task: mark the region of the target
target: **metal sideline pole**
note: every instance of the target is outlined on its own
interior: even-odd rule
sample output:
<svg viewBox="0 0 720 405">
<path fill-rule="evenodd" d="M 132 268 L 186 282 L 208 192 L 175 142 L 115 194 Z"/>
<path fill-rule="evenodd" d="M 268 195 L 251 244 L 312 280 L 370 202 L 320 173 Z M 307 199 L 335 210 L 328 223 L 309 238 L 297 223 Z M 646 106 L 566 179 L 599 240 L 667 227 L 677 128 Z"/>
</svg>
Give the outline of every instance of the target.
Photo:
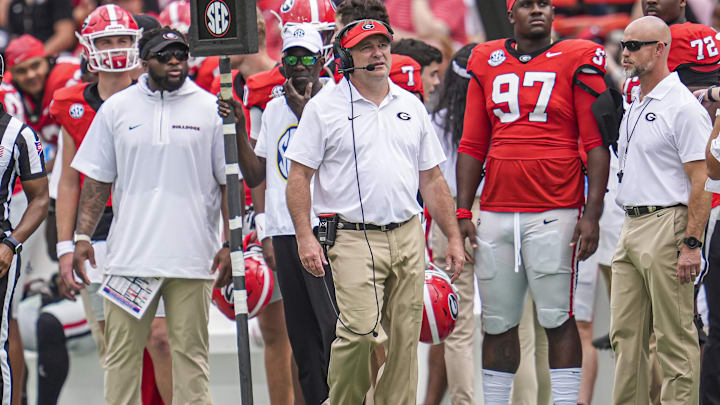
<svg viewBox="0 0 720 405">
<path fill-rule="evenodd" d="M 241 208 L 240 177 L 234 115 L 232 108 L 230 114 L 223 118 L 223 125 L 226 181 L 230 235 L 229 243 L 230 243 L 232 271 L 233 295 L 235 314 L 241 398 L 241 405 L 253 405 L 253 400 L 250 352 L 249 345 L 247 292 L 245 288 L 245 271 L 242 241 L 243 237 L 243 218 Z M 232 79 L 229 56 L 220 56 L 219 66 L 221 81 L 221 97 L 226 100 L 232 99 Z"/>
</svg>

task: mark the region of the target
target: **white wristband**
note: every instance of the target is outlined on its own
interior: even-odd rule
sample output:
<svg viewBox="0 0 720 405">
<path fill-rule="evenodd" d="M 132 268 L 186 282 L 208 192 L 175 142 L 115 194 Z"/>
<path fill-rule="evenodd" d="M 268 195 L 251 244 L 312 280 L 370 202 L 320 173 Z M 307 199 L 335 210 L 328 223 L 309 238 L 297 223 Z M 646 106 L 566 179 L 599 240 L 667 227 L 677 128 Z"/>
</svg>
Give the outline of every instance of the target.
<svg viewBox="0 0 720 405">
<path fill-rule="evenodd" d="M 262 213 L 257 213 L 254 218 L 255 224 L 255 229 L 257 236 L 257 240 L 261 242 L 263 240 L 267 237 L 265 234 L 265 214 L 264 212 Z"/>
<path fill-rule="evenodd" d="M 64 240 L 66 241 L 61 241 L 56 243 L 56 252 L 58 259 L 66 254 L 72 254 L 74 251 L 74 245 L 73 241 L 69 240 Z"/>
<path fill-rule="evenodd" d="M 85 241 L 89 243 L 91 243 L 91 237 L 88 235 L 83 234 L 79 234 L 75 233 L 73 239 L 74 243 L 78 243 L 80 241 Z"/>
</svg>

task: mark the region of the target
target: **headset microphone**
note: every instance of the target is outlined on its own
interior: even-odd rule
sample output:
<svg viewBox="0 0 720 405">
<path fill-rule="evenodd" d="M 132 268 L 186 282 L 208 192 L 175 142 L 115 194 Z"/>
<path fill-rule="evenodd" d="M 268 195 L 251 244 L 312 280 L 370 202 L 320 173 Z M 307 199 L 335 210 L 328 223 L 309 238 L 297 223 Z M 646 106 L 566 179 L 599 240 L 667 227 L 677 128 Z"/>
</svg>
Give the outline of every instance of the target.
<svg viewBox="0 0 720 405">
<path fill-rule="evenodd" d="M 340 74 L 350 73 L 356 70 L 362 70 L 373 71 L 377 68 L 377 64 L 371 64 L 366 66 L 360 67 L 352 67 L 345 69 L 340 69 L 339 72 Z"/>
</svg>

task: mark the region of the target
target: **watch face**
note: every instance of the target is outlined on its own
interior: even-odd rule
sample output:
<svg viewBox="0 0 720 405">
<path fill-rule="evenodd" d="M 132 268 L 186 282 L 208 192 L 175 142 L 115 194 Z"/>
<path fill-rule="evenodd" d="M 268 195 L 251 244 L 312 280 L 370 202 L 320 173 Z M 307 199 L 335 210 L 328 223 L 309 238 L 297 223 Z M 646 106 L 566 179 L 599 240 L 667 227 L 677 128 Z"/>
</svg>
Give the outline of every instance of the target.
<svg viewBox="0 0 720 405">
<path fill-rule="evenodd" d="M 697 248 L 701 246 L 701 242 L 697 239 L 693 237 L 688 237 L 690 238 L 686 238 L 684 242 L 689 248 L 693 249 Z"/>
</svg>

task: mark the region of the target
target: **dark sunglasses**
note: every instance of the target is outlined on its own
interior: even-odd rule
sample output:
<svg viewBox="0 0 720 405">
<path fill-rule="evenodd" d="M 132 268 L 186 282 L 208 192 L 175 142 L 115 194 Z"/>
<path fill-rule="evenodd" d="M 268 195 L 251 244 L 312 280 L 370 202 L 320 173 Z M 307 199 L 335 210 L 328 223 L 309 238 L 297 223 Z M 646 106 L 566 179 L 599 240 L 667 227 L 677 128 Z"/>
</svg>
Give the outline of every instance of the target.
<svg viewBox="0 0 720 405">
<path fill-rule="evenodd" d="M 154 58 L 159 62 L 164 64 L 169 62 L 173 56 L 180 62 L 186 61 L 189 56 L 188 51 L 183 49 L 172 49 L 168 50 L 162 50 L 154 55 Z"/>
<path fill-rule="evenodd" d="M 301 57 L 289 55 L 284 57 L 283 58 L 283 62 L 290 66 L 295 66 L 299 63 L 305 66 L 312 66 L 318 61 L 318 57 L 313 55 L 301 56 Z"/>
<path fill-rule="evenodd" d="M 667 47 L 668 44 L 658 40 L 644 41 L 630 40 L 632 41 L 620 41 L 621 50 L 627 48 L 631 52 L 635 52 L 639 50 L 644 46 L 654 44 L 661 42 Z"/>
</svg>

